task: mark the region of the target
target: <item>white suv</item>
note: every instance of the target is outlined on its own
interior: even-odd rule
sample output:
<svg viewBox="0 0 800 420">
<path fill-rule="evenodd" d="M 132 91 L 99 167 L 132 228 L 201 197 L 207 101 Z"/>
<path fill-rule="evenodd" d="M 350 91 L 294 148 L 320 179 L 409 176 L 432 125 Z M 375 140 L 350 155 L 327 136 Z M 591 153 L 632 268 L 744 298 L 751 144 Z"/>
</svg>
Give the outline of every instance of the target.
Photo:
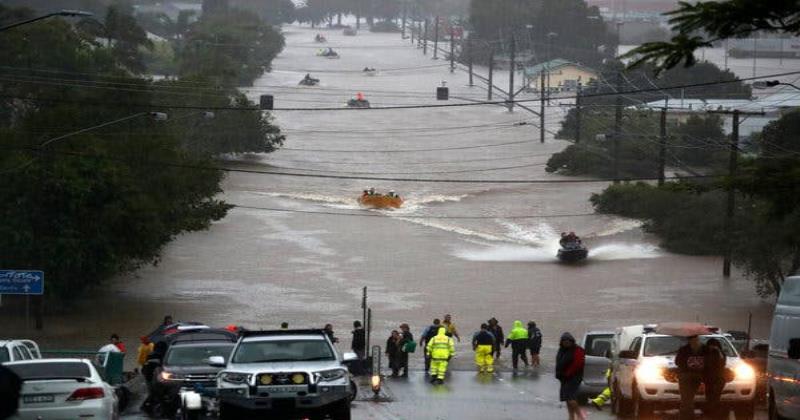
<svg viewBox="0 0 800 420">
<path fill-rule="evenodd" d="M 0 363 L 29 360 L 41 359 L 42 357 L 38 346 L 33 340 L 17 339 L 10 339 L 8 340 L 0 340 Z"/>
<path fill-rule="evenodd" d="M 680 396 L 678 382 L 678 370 L 674 360 L 679 348 L 687 343 L 685 338 L 652 333 L 645 333 L 633 339 L 629 349 L 621 351 L 614 361 L 612 383 L 612 412 L 622 415 L 633 414 L 635 418 L 648 416 L 656 409 L 674 409 L 680 406 Z M 721 403 L 734 410 L 738 419 L 753 419 L 756 385 L 756 377 L 754 369 L 741 359 L 735 349 L 724 336 L 716 334 L 699 336 L 703 343 L 712 338 L 718 339 L 727 358 L 725 378 L 726 382 L 721 398 Z M 701 407 L 705 399 L 702 386 L 695 399 Z"/>
<path fill-rule="evenodd" d="M 256 417 L 252 411 L 270 411 L 276 419 L 299 415 L 315 417 L 327 414 L 334 420 L 350 420 L 350 404 L 351 388 L 349 372 L 344 362 L 357 359 L 355 353 L 346 353 L 342 359 L 323 330 L 306 330 L 249 331 L 243 332 L 226 365 L 224 358 L 216 356 L 209 358 L 209 364 L 225 368 L 217 375 L 217 387 L 220 405 L 220 418 L 224 420 Z"/>
</svg>

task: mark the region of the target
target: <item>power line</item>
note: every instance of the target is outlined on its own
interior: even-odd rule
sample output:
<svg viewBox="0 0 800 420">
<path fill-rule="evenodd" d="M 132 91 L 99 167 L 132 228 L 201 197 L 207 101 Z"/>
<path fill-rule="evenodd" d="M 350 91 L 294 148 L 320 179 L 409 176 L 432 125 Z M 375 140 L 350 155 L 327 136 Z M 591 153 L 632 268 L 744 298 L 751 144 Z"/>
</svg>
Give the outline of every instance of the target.
<svg viewBox="0 0 800 420">
<path fill-rule="evenodd" d="M 348 180 L 381 181 L 404 182 L 433 183 L 493 184 L 552 184 L 607 183 L 615 180 L 610 178 L 578 179 L 500 179 L 496 180 L 478 179 L 446 179 L 424 178 L 376 177 L 336 175 L 310 174 L 224 167 L 179 163 L 166 161 L 136 160 L 135 164 L 146 164 L 152 166 L 172 167 L 177 168 L 228 172 L 304 178 L 314 178 Z M 8 150 L 28 150 L 35 153 L 49 153 L 72 157 L 101 159 L 131 163 L 123 159 L 103 155 L 73 152 L 46 150 L 30 147 L 4 148 Z M 658 179 L 654 177 L 633 177 L 629 178 L 620 178 L 621 181 L 629 182 L 638 181 L 652 181 Z M 666 179 L 720 178 L 719 176 L 711 175 L 700 175 L 688 177 L 667 177 Z"/>
<path fill-rule="evenodd" d="M 449 108 L 494 105 L 507 105 L 511 103 L 520 104 L 540 101 L 537 99 L 519 99 L 515 100 L 485 101 L 442 104 L 438 103 L 432 104 L 419 104 L 380 106 L 368 108 L 326 107 L 307 108 L 299 107 L 274 108 L 274 111 L 301 111 L 305 112 L 326 111 L 342 111 L 363 112 L 370 111 L 416 109 Z M 137 107 L 179 109 L 218 110 L 254 111 L 260 111 L 258 107 L 199 106 L 151 103 L 147 104 L 81 101 L 51 98 L 33 98 L 15 95 L 0 95 L 0 97 L 28 100 L 40 100 L 56 102 L 67 102 L 97 105 L 112 105 L 130 107 Z M 787 72 L 753 77 L 741 79 L 704 82 L 655 88 L 648 88 L 628 91 L 610 92 L 586 93 L 581 95 L 582 99 L 600 97 L 662 91 L 670 89 L 684 89 L 734 83 L 800 74 L 800 71 Z M 558 99 L 575 99 L 577 96 L 565 96 Z"/>
</svg>

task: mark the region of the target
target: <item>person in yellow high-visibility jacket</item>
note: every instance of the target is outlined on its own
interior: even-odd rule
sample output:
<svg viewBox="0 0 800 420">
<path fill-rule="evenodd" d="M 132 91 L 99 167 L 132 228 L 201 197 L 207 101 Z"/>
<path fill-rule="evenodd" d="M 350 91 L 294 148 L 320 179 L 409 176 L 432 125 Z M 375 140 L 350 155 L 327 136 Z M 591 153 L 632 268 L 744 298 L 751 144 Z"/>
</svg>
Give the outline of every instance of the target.
<svg viewBox="0 0 800 420">
<path fill-rule="evenodd" d="M 606 378 L 609 384 L 604 390 L 593 399 L 591 399 L 591 403 L 599 410 L 602 410 L 603 405 L 611 399 L 612 394 L 610 386 L 611 368 L 608 368 L 606 372 Z"/>
<path fill-rule="evenodd" d="M 429 340 L 426 347 L 426 353 L 431 359 L 430 369 L 431 383 L 443 383 L 450 358 L 454 357 L 455 351 L 455 344 L 453 339 L 447 336 L 447 328 L 440 327 L 436 336 Z"/>
</svg>

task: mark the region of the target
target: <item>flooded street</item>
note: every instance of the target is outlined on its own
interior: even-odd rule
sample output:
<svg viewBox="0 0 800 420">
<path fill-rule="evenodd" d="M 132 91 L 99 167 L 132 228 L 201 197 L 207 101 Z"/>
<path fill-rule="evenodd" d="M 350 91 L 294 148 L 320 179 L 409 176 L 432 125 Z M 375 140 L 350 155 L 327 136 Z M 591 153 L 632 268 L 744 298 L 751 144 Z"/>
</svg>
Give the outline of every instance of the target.
<svg viewBox="0 0 800 420">
<path fill-rule="evenodd" d="M 587 330 L 666 320 L 702 321 L 728 329 L 746 329 L 748 313 L 752 313 L 754 337 L 768 336 L 772 304 L 757 298 L 752 283 L 737 274 L 723 281 L 721 259 L 675 255 L 658 248 L 657 240 L 643 233 L 638 222 L 593 214 L 588 196 L 605 188 L 602 182 L 550 183 L 570 178 L 545 173 L 544 162 L 568 143 L 552 139 L 567 108 L 554 101 L 547 109 L 547 142 L 540 145 L 536 126 L 516 124 L 539 119 L 520 108 L 511 113 L 498 105 L 419 109 L 317 111 L 275 110 L 275 119 L 287 136 L 284 149 L 270 155 L 241 157 L 225 165 L 240 169 L 314 175 L 318 177 L 229 172 L 223 199 L 238 206 L 207 231 L 182 235 L 165 248 L 160 264 L 114 280 L 89 298 L 46 319 L 45 332 L 27 334 L 48 346 L 81 345 L 98 348 L 112 331 L 131 343 L 157 325 L 163 315 L 217 325 L 240 324 L 250 328 L 276 328 L 285 320 L 293 327 L 335 325 L 342 349 L 349 348 L 349 325 L 361 316 L 361 288 L 367 285 L 374 322 L 373 342 L 383 346 L 390 330 L 407 321 L 415 335 L 434 318 L 450 312 L 464 337 L 456 351 L 471 353 L 468 336 L 492 315 L 507 329 L 515 319 L 536 321 L 544 331 L 544 366 L 551 369 L 558 337 L 565 330 L 581 336 Z M 361 33 L 347 38 L 338 31 L 322 31 L 342 58 L 334 60 L 316 56 L 315 29 L 288 26 L 286 50 L 274 61 L 273 69 L 245 92 L 257 102 L 260 94 L 274 94 L 276 108 L 341 107 L 359 91 L 375 106 L 435 104 L 435 88 L 446 81 L 453 103 L 486 98 L 485 88 L 469 86 L 466 72 L 450 73 L 446 60 L 434 61 L 397 34 Z M 576 231 L 591 248 L 589 260 L 579 265 L 563 265 L 555 257 L 561 231 Z M 394 190 L 407 200 L 402 209 L 387 211 L 363 210 L 356 201 L 362 190 L 373 187 L 380 191 Z M 298 81 L 307 73 L 322 80 L 319 87 L 297 87 Z M 20 318 L 1 321 L 17 335 L 25 334 Z M 338 176 L 396 178 L 391 181 L 346 179 Z M 471 368 L 470 357 L 460 357 L 455 368 Z M 507 75 L 497 74 L 496 85 L 507 88 Z M 375 66 L 377 74 L 369 77 L 360 70 Z M 502 183 L 509 180 L 543 180 L 548 182 Z"/>
</svg>

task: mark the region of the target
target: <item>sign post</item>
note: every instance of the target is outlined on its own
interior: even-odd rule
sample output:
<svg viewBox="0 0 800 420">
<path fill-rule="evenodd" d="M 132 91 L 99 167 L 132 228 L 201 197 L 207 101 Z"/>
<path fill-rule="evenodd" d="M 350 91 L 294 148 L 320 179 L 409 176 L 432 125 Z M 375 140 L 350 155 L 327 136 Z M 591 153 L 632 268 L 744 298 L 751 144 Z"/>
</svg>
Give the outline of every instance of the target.
<svg viewBox="0 0 800 420">
<path fill-rule="evenodd" d="M 26 332 L 29 328 L 30 310 L 30 295 L 43 295 L 44 289 L 44 272 L 35 270 L 0 270 L 0 295 L 26 295 L 26 301 L 25 318 Z"/>
</svg>

